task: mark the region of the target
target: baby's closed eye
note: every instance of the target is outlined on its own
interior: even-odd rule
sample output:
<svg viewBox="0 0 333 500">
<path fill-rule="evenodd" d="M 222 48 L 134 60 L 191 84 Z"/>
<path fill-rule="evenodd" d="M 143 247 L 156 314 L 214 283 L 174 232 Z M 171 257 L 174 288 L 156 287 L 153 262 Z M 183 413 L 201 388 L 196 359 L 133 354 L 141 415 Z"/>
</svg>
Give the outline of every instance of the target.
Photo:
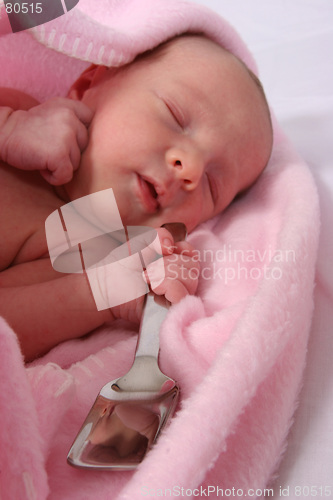
<svg viewBox="0 0 333 500">
<path fill-rule="evenodd" d="M 206 172 L 206 175 L 208 183 L 209 189 L 214 206 L 216 205 L 218 200 L 219 194 L 217 183 L 214 175 L 210 173 Z"/>
<path fill-rule="evenodd" d="M 176 122 L 183 130 L 185 121 L 184 116 L 180 108 L 173 102 L 167 99 L 164 100 L 164 101 L 167 108 L 175 122 Z"/>
</svg>

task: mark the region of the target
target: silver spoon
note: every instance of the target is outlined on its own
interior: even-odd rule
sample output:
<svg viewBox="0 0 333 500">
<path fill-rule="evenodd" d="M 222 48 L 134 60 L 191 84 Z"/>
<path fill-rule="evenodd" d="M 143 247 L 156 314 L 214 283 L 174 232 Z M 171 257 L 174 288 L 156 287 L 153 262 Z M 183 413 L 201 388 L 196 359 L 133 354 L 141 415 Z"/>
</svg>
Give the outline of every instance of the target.
<svg viewBox="0 0 333 500">
<path fill-rule="evenodd" d="M 94 469 L 109 470 L 130 470 L 135 468 L 143 459 L 147 452 L 156 441 L 160 433 L 174 412 L 179 394 L 179 387 L 175 381 L 161 372 L 158 364 L 159 344 L 159 331 L 167 313 L 169 304 L 165 298 L 156 296 L 151 292 L 145 296 L 144 310 L 140 326 L 139 337 L 134 361 L 132 367 L 127 374 L 106 384 L 101 390 L 69 452 L 67 459 L 70 464 L 75 466 Z M 186 238 L 186 227 L 182 222 L 164 225 L 173 234 L 175 242 Z"/>
</svg>

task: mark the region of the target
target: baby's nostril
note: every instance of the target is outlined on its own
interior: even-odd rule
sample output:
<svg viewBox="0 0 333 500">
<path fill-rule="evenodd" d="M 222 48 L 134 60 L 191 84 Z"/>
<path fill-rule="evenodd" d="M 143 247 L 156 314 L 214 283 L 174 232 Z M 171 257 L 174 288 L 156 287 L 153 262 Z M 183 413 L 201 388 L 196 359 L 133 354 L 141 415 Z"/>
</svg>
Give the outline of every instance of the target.
<svg viewBox="0 0 333 500">
<path fill-rule="evenodd" d="M 181 166 L 182 164 L 180 160 L 175 160 L 174 165 L 177 166 Z"/>
</svg>

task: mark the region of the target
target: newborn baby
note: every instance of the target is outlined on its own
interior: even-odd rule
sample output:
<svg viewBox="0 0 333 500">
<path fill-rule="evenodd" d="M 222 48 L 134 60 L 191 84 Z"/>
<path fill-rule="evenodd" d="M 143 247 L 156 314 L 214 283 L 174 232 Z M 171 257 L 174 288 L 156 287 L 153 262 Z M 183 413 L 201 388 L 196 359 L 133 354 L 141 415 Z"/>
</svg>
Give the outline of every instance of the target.
<svg viewBox="0 0 333 500">
<path fill-rule="evenodd" d="M 49 259 L 44 227 L 47 216 L 69 201 L 112 187 L 123 224 L 158 227 L 165 223 L 179 221 L 185 223 L 189 231 L 225 209 L 237 195 L 253 184 L 267 164 L 272 149 L 272 129 L 268 107 L 260 83 L 241 61 L 213 41 L 199 35 L 186 35 L 172 39 L 152 51 L 139 56 L 134 62 L 119 68 L 92 66 L 77 80 L 70 90 L 68 99 L 60 98 L 40 104 L 28 95 L 9 89 L 2 89 L 0 97 L 0 195 L 2 241 L 7 243 L 0 248 L 0 312 L 17 333 L 25 357 L 29 361 L 65 340 L 82 336 L 108 321 L 118 318 L 139 321 L 143 300 L 139 299 L 104 311 L 97 311 L 85 277 L 79 274 L 65 275 L 53 270 Z M 166 272 L 165 280 L 154 291 L 165 296 L 172 302 L 177 302 L 186 294 L 195 292 L 198 281 L 182 271 L 177 279 L 168 277 L 168 260 L 171 256 L 174 272 L 176 255 L 179 259 L 179 266 L 186 264 L 188 270 L 198 265 L 191 257 L 194 248 L 187 242 L 174 243 L 170 233 L 164 228 L 158 230 Z M 181 260 L 184 251 L 188 258 Z"/>
</svg>

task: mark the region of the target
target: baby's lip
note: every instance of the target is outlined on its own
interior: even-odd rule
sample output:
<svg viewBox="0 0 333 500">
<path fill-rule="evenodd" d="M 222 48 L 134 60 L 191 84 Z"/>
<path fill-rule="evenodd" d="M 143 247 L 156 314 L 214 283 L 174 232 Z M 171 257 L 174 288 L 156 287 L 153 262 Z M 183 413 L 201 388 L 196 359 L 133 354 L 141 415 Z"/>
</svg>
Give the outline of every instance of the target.
<svg viewBox="0 0 333 500">
<path fill-rule="evenodd" d="M 160 207 L 158 198 L 160 189 L 156 182 L 150 178 L 137 174 L 137 178 L 138 194 L 139 198 L 145 209 L 149 213 L 153 213 L 157 212 Z"/>
</svg>

